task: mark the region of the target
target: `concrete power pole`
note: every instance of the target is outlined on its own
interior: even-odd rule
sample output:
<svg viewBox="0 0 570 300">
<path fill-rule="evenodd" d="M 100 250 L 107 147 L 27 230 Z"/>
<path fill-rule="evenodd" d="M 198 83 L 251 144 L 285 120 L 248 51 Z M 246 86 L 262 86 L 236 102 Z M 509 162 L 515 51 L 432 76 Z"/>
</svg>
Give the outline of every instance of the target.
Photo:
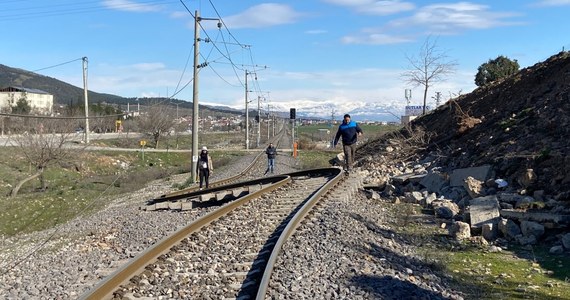
<svg viewBox="0 0 570 300">
<path fill-rule="evenodd" d="M 195 184 L 197 177 L 198 147 L 198 129 L 199 125 L 198 121 L 199 115 L 199 98 L 198 71 L 199 49 L 199 24 L 200 18 L 199 13 L 196 9 L 195 13 L 194 32 L 194 51 L 193 74 L 193 106 L 192 129 L 192 158 L 191 177 L 191 181 Z"/>
<path fill-rule="evenodd" d="M 204 18 L 200 17 L 199 13 L 196 9 L 194 19 L 195 19 L 194 26 L 195 24 L 194 33 L 194 51 L 193 82 L 193 105 L 192 128 L 192 159 L 191 178 L 192 182 L 196 182 L 197 175 L 198 149 L 199 113 L 199 87 L 198 68 L 206 66 L 208 64 L 198 64 L 199 60 L 199 44 L 200 40 L 199 33 L 199 22 L 203 20 L 218 20 L 218 28 L 222 27 L 218 19 L 214 18 Z"/>
<path fill-rule="evenodd" d="M 261 136 L 260 135 L 261 119 L 260 102 L 261 98 L 262 97 L 258 96 L 257 117 L 258 122 L 257 127 L 257 139 L 256 144 L 258 149 L 260 145 L 260 140 Z"/>
<path fill-rule="evenodd" d="M 84 128 L 85 135 L 85 142 L 87 145 L 90 141 L 89 136 L 89 125 L 88 104 L 88 93 L 87 74 L 88 60 L 87 56 L 82 58 L 83 64 L 83 80 L 84 90 L 85 112 L 85 130 Z"/>
<path fill-rule="evenodd" d="M 247 70 L 245 70 L 245 113 L 246 117 L 245 128 L 245 149 L 248 150 L 249 148 L 249 121 L 248 102 L 248 76 L 250 73 L 249 74 Z"/>
</svg>

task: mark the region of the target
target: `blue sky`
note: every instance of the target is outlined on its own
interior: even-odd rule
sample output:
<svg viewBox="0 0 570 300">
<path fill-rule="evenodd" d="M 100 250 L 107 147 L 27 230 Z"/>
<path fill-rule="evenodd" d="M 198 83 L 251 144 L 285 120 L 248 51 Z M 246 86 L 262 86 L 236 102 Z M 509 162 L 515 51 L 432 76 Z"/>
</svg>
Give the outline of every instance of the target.
<svg viewBox="0 0 570 300">
<path fill-rule="evenodd" d="M 265 98 L 270 104 L 285 107 L 300 107 L 333 102 L 341 107 L 353 103 L 389 103 L 405 105 L 404 89 L 413 88 L 412 104 L 421 103 L 421 89 L 407 85 L 400 76 L 409 66 L 406 55 L 415 56 L 428 36 L 437 40 L 438 47 L 457 63 L 456 72 L 445 81 L 437 84 L 430 91 L 430 99 L 438 90 L 446 98 L 460 91 L 467 93 L 475 88 L 473 81 L 478 65 L 502 54 L 519 61 L 521 67 L 530 66 L 570 46 L 570 0 L 460 1 L 295 0 L 269 2 L 259 1 L 183 0 L 189 11 L 199 10 L 203 18 L 222 18 L 224 26 L 218 31 L 217 21 L 202 20 L 201 36 L 213 42 L 200 42 L 201 62 L 208 61 L 208 66 L 200 70 L 200 103 L 217 103 L 243 109 L 245 70 L 252 73 L 248 78 L 250 99 Z M 80 58 L 86 56 L 89 60 L 89 90 L 129 97 L 170 96 L 177 90 L 176 98 L 192 101 L 192 84 L 180 89 L 192 79 L 192 65 L 193 19 L 180 0 L 5 0 L 0 0 L 0 24 L 3 40 L 0 50 L 0 63 L 40 73 L 82 87 L 82 70 Z M 73 62 L 45 69 L 69 61 Z"/>
</svg>

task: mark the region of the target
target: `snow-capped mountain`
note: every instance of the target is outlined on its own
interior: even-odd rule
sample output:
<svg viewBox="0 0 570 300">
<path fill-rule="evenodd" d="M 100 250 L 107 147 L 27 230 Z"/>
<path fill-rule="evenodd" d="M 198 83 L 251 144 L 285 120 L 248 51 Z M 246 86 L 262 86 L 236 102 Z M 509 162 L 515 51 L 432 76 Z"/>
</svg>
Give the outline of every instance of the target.
<svg viewBox="0 0 570 300">
<path fill-rule="evenodd" d="M 299 101 L 279 102 L 271 102 L 270 107 L 271 111 L 279 114 L 285 117 L 289 116 L 289 112 L 291 108 L 295 108 L 296 112 L 297 118 L 310 118 L 329 119 L 333 118 L 337 120 L 341 120 L 343 115 L 347 113 L 351 115 L 352 119 L 356 121 L 400 121 L 400 116 L 403 115 L 405 108 L 405 103 L 394 102 L 390 103 L 355 101 L 336 103 L 329 101 L 322 101 L 324 102 L 305 100 L 297 100 Z M 228 110 L 244 112 L 243 109 L 236 108 L 232 108 L 225 106 Z M 224 109 L 224 105 L 207 105 L 220 109 Z M 268 109 L 265 104 L 263 110 Z"/>
<path fill-rule="evenodd" d="M 359 101 L 338 104 L 330 102 L 319 103 L 315 102 L 296 101 L 295 103 L 288 103 L 284 106 L 282 103 L 272 104 L 276 111 L 288 112 L 290 108 L 296 108 L 297 117 L 330 119 L 333 117 L 338 120 L 342 119 L 342 116 L 347 113 L 350 114 L 352 119 L 356 121 L 400 121 L 400 116 L 404 114 L 405 103 L 393 103 L 389 104 L 383 103 L 374 103 Z"/>
</svg>

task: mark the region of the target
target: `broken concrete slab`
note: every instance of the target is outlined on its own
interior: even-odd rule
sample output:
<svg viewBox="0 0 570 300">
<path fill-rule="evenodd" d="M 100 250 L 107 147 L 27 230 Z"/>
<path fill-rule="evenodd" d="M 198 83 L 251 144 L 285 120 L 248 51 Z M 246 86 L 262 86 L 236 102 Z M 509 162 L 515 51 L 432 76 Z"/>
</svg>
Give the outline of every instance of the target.
<svg viewBox="0 0 570 300">
<path fill-rule="evenodd" d="M 471 226 L 477 228 L 481 227 L 484 223 L 498 223 L 500 215 L 498 198 L 494 195 L 491 196 L 481 197 L 473 199 L 469 202 L 469 206 L 470 218 Z"/>
<path fill-rule="evenodd" d="M 447 181 L 443 176 L 442 174 L 436 173 L 429 173 L 423 177 L 419 183 L 426 188 L 429 192 L 434 193 L 440 193 L 441 188 L 447 183 Z"/>
<path fill-rule="evenodd" d="M 425 174 L 417 174 L 412 172 L 410 173 L 406 173 L 395 176 L 392 177 L 392 182 L 395 184 L 402 185 L 406 183 L 407 182 L 419 182 L 427 175 Z"/>
<path fill-rule="evenodd" d="M 521 231 L 519 227 L 513 220 L 509 219 L 501 219 L 498 224 L 499 230 L 503 235 L 506 239 L 512 240 L 516 238 L 517 236 L 521 235 Z"/>
<path fill-rule="evenodd" d="M 463 186 L 464 181 L 468 176 L 472 177 L 477 180 L 485 182 L 489 175 L 491 169 L 491 165 L 484 165 L 482 166 L 469 168 L 457 169 L 453 170 L 450 175 L 450 186 Z"/>
<path fill-rule="evenodd" d="M 530 221 L 522 221 L 521 224 L 521 230 L 524 236 L 528 236 L 532 235 L 536 238 L 538 239 L 544 235 L 545 231 L 545 227 L 542 225 L 536 222 Z"/>
<path fill-rule="evenodd" d="M 544 212 L 531 212 L 513 209 L 502 209 L 500 212 L 501 216 L 505 218 L 514 219 L 521 221 L 525 220 L 529 221 L 533 221 L 541 223 L 569 224 L 570 224 L 570 215 L 564 215 L 552 213 Z"/>
<path fill-rule="evenodd" d="M 209 201 L 213 199 L 216 199 L 216 195 L 213 193 L 209 193 L 205 194 L 199 195 L 199 201 L 205 202 L 203 201 Z"/>
</svg>

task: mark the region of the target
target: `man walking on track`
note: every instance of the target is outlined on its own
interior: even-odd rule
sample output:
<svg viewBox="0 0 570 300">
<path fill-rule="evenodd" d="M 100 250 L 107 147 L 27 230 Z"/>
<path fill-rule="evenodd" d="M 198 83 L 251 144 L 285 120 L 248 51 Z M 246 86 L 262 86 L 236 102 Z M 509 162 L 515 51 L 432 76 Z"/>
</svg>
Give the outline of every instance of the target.
<svg viewBox="0 0 570 300">
<path fill-rule="evenodd" d="M 274 144 L 270 143 L 265 152 L 267 155 L 268 161 L 268 165 L 267 169 L 264 174 L 264 175 L 268 173 L 269 171 L 272 175 L 274 172 L 275 158 L 277 153 L 276 152 L 276 148 L 272 145 Z"/>
<path fill-rule="evenodd" d="M 342 136 L 343 150 L 345 158 L 345 170 L 347 173 L 351 171 L 353 166 L 357 139 L 359 135 L 362 135 L 362 130 L 355 121 L 351 121 L 350 114 L 345 114 L 343 122 L 340 125 L 336 134 L 333 144 L 334 148 Z"/>
</svg>

